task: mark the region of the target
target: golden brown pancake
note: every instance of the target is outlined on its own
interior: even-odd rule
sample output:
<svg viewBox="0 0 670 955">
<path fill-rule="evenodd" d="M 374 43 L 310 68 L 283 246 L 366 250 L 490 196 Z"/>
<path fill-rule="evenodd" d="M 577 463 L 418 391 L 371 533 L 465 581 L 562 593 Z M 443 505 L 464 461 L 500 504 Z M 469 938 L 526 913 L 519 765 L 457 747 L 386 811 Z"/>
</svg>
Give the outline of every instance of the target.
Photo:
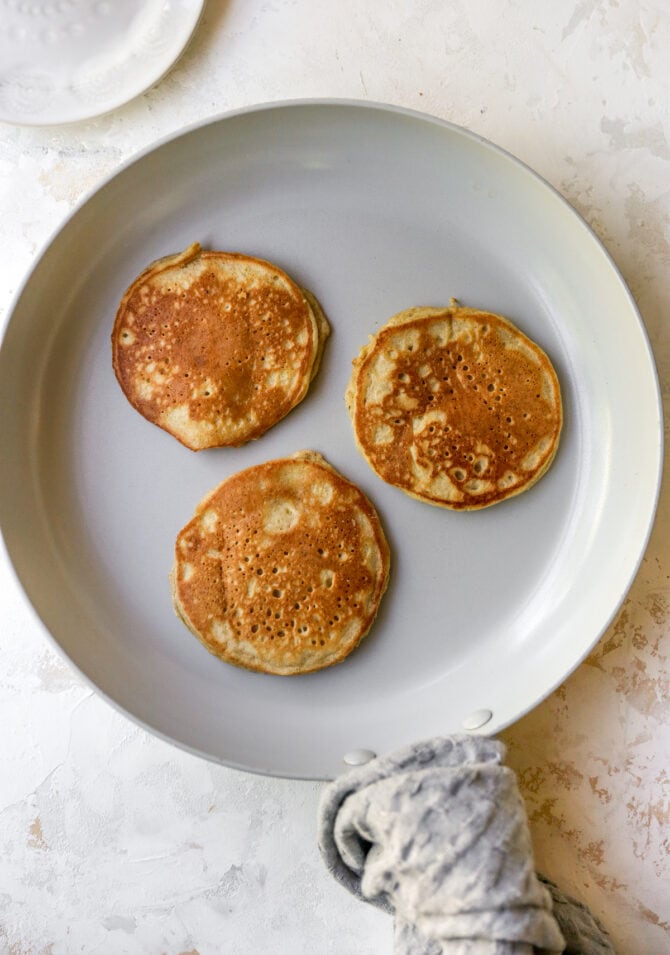
<svg viewBox="0 0 670 955">
<path fill-rule="evenodd" d="M 359 448 L 379 477 L 422 501 L 452 509 L 479 509 L 526 491 L 548 470 L 556 452 L 563 421 L 559 382 L 548 356 L 507 319 L 492 313 L 461 307 L 453 301 L 449 308 L 412 307 L 392 317 L 363 348 L 355 361 L 346 399 Z"/>
<path fill-rule="evenodd" d="M 298 287 L 282 270 L 268 262 L 240 254 L 201 250 L 197 242 L 181 254 L 165 257 L 150 265 L 129 287 L 119 305 L 112 334 L 113 366 L 118 380 L 129 402 L 148 420 L 163 428 L 192 450 L 224 446 L 239 446 L 264 434 L 303 399 L 318 368 L 329 326 L 314 295 Z"/>
<path fill-rule="evenodd" d="M 234 665 L 271 674 L 290 675 L 311 672 L 340 662 L 357 646 L 372 624 L 388 579 L 390 559 L 388 546 L 376 511 L 364 494 L 313 451 L 303 451 L 291 457 L 272 460 L 237 473 L 223 482 L 198 505 L 194 517 L 177 536 L 174 564 L 170 579 L 174 606 L 178 616 L 211 653 Z"/>
</svg>

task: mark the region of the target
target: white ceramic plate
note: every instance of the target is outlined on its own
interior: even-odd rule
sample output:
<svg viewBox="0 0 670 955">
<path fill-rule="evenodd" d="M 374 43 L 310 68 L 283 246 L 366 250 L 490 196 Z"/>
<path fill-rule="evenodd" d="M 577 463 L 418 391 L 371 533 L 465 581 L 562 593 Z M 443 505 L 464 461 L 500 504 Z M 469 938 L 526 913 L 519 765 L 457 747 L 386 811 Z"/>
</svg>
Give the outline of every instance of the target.
<svg viewBox="0 0 670 955">
<path fill-rule="evenodd" d="M 0 121 L 29 125 L 57 124 L 88 119 L 118 107 L 141 93 L 163 76 L 184 50 L 197 24 L 204 5 L 204 0 L 0 0 Z"/>
<path fill-rule="evenodd" d="M 73 663 L 104 695 L 145 726 L 186 748 L 235 767 L 299 777 L 328 777 L 344 769 L 344 755 L 359 748 L 381 753 L 415 739 L 459 730 L 475 710 L 492 712 L 482 731 L 494 733 L 540 702 L 582 660 L 613 616 L 635 574 L 653 520 L 661 465 L 661 422 L 658 387 L 648 342 L 633 302 L 613 264 L 585 224 L 553 190 L 514 158 L 460 128 L 400 109 L 346 102 L 305 102 L 261 107 L 223 117 L 164 142 L 125 166 L 76 210 L 43 253 L 16 300 L 0 357 L 1 441 L 5 452 L 0 501 L 6 544 L 20 579 L 44 624 Z M 394 559 L 391 584 L 374 629 L 347 662 L 304 678 L 271 677 L 233 669 L 208 654 L 173 615 L 167 583 L 174 538 L 205 492 L 242 467 L 308 447 L 317 449 L 372 497 L 387 528 Z M 356 451 L 343 397 L 352 359 L 369 335 L 395 311 L 414 305 L 447 303 L 453 295 L 464 303 L 505 314 L 548 351 L 562 381 L 566 422 L 558 456 L 547 475 L 525 494 L 478 513 L 453 513 L 419 503 L 379 480 Z M 243 448 L 192 453 L 135 413 L 119 390 L 111 368 L 109 336 L 117 303 L 126 286 L 148 262 L 197 240 L 209 247 L 243 251 L 275 261 L 318 296 L 333 326 L 320 373 L 306 400 L 262 439 Z"/>
</svg>

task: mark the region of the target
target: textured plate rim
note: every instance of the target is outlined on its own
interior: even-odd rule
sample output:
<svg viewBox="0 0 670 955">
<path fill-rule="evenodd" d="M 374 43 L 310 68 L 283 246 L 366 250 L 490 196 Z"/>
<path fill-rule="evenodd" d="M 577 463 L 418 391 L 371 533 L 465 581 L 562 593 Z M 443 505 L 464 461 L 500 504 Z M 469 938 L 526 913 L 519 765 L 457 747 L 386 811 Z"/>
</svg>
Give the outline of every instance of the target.
<svg viewBox="0 0 670 955">
<path fill-rule="evenodd" d="M 128 92 L 110 99 L 104 106 L 81 110 L 77 115 L 68 110 L 59 114 L 57 109 L 48 117 L 32 119 L 28 116 L 0 111 L 0 123 L 28 128 L 39 128 L 55 126 L 68 126 L 103 117 L 132 102 L 163 79 L 175 66 L 184 54 L 201 22 L 205 10 L 206 0 L 189 0 L 193 6 L 190 16 L 185 26 L 177 48 L 168 58 L 158 58 L 157 69 L 149 73 Z M 89 195 L 98 190 L 96 186 Z M 100 188 L 106 183 L 100 183 Z"/>
</svg>

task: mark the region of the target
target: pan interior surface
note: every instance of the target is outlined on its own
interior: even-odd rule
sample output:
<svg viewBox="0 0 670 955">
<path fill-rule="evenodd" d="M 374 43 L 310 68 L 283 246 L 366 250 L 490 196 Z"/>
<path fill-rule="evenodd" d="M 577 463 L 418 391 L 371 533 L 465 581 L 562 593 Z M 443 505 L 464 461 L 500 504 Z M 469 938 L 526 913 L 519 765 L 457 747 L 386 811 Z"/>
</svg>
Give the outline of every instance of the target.
<svg viewBox="0 0 670 955">
<path fill-rule="evenodd" d="M 39 259 L 16 302 L 0 356 L 2 439 L 13 450 L 3 469 L 0 505 L 5 542 L 20 580 L 45 627 L 75 666 L 112 702 L 153 732 L 208 758 L 251 771 L 323 779 L 341 772 L 345 754 L 360 749 L 381 753 L 422 737 L 460 731 L 476 711 L 492 712 L 481 731 L 494 734 L 540 702 L 582 660 L 612 618 L 633 578 L 653 520 L 662 454 L 658 388 L 646 336 L 631 297 L 609 258 L 579 217 L 544 182 L 510 156 L 456 127 L 407 111 L 347 102 L 304 102 L 252 109 L 203 125 L 155 147 L 124 167 L 76 210 Z M 316 450 L 371 498 L 383 522 L 392 552 L 391 580 L 374 628 L 351 657 L 337 667 L 301 677 L 275 677 L 238 670 L 211 657 L 172 612 L 168 581 L 175 537 L 205 493 L 235 471 L 307 448 Z M 448 512 L 411 499 L 375 476 L 356 449 L 344 397 L 353 357 L 389 316 L 412 305 L 446 305 L 450 299 L 505 315 L 546 351 L 558 373 L 564 401 L 564 427 L 558 454 L 548 473 L 530 491 L 479 513 Z M 110 335 L 118 300 L 146 264 L 198 241 L 204 247 L 242 252 L 274 262 L 318 297 L 333 328 L 319 373 L 303 403 L 257 442 L 193 454 L 136 414 L 122 394 L 112 372 Z"/>
</svg>

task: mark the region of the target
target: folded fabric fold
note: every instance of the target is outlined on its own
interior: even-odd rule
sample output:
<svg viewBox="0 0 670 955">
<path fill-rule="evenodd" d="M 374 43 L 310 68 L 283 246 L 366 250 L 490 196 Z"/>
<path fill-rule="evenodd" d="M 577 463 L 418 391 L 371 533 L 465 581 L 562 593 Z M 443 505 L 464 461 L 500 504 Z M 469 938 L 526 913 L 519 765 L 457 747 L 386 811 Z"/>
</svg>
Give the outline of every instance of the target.
<svg viewBox="0 0 670 955">
<path fill-rule="evenodd" d="M 505 752 L 503 743 L 483 737 L 460 735 L 425 741 L 351 770 L 324 788 L 319 811 L 319 844 L 325 863 L 335 878 L 355 895 L 395 915 L 395 955 L 558 955 L 566 950 L 566 941 L 552 912 L 552 886 L 536 876 L 525 809 L 513 771 L 502 765 Z M 570 949 L 581 955 L 605 955 L 614 951 L 591 918 L 585 936 L 590 947 Z"/>
</svg>

